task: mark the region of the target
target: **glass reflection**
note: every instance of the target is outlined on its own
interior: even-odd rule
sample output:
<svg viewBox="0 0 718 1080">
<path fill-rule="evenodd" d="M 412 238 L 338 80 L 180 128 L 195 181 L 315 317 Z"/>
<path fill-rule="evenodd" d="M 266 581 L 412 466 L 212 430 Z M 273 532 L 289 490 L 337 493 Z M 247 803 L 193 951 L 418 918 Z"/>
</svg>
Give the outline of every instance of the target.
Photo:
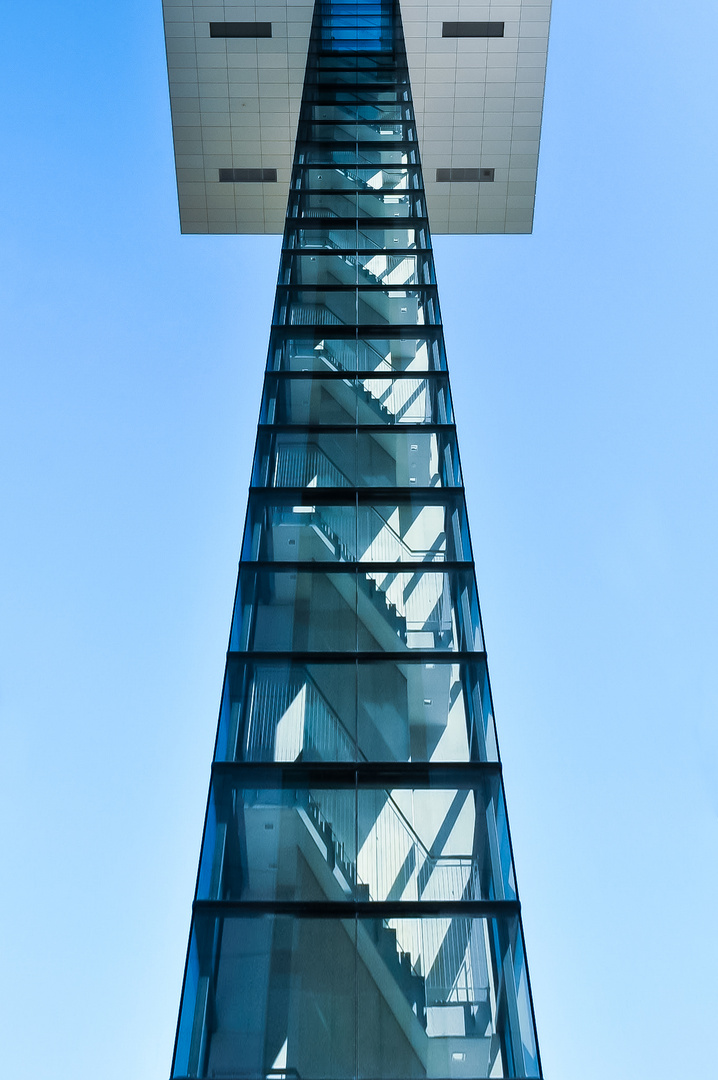
<svg viewBox="0 0 718 1080">
<path fill-rule="evenodd" d="M 252 486 L 284 488 L 398 487 L 407 489 L 457 487 L 461 485 L 455 435 L 451 428 L 426 431 L 388 429 L 384 431 L 370 431 L 360 428 L 355 433 L 323 428 L 307 431 L 259 431 Z"/>
<path fill-rule="evenodd" d="M 431 283 L 433 273 L 430 259 L 399 251 L 395 254 L 383 252 L 357 254 L 352 251 L 337 253 L 326 251 L 316 254 L 284 254 L 280 273 L 282 283 L 300 286 L 369 286 L 382 285 L 399 286 Z"/>
<path fill-rule="evenodd" d="M 348 379 L 344 373 L 326 368 L 323 378 L 319 372 L 307 378 L 266 378 L 260 417 L 260 424 L 335 426 L 339 425 L 414 424 L 446 425 L 452 420 L 448 381 L 444 376 L 432 377 L 421 376 L 399 378 L 381 371 L 374 377 Z"/>
<path fill-rule="evenodd" d="M 328 371 L 345 372 L 363 371 L 376 373 L 446 371 L 446 364 L 443 342 L 434 330 L 429 329 L 399 337 L 382 337 L 375 334 L 369 335 L 336 330 L 328 327 L 309 330 L 293 329 L 289 339 L 278 341 L 270 357 L 270 371 L 324 372 Z"/>
<path fill-rule="evenodd" d="M 296 568 L 254 569 L 250 564 L 241 566 L 231 637 L 231 651 L 285 652 L 399 652 L 415 650 L 466 652 L 483 647 L 472 572 L 458 569 L 373 570 L 360 573 L 337 562 L 336 569 L 306 569 L 299 563 Z"/>
<path fill-rule="evenodd" d="M 409 653 L 403 660 L 343 661 L 337 658 L 304 662 L 276 660 L 253 661 L 236 656 L 228 660 L 215 756 L 217 761 L 274 762 L 346 762 L 351 761 L 455 763 L 498 760 L 490 691 L 485 660 L 453 662 L 439 656 L 430 661 L 413 659 Z"/>
<path fill-rule="evenodd" d="M 364 773 L 357 789 L 355 771 L 345 773 L 345 787 L 309 769 L 303 776 L 294 769 L 282 785 L 282 776 L 265 774 L 263 786 L 248 786 L 254 775 L 243 770 L 236 779 L 229 772 L 214 775 L 201 856 L 196 898 L 200 900 L 255 901 L 341 901 L 349 899 L 378 901 L 469 901 L 514 900 L 516 896 L 499 777 L 473 778 L 473 785 L 458 788 L 384 787 L 376 782 L 367 786 Z"/>
<path fill-rule="evenodd" d="M 245 1080 L 292 1077 L 313 1080 L 389 1077 L 441 1080 L 540 1076 L 528 1002 L 523 943 L 518 917 L 320 918 L 265 914 L 219 917 L 199 911 L 194 919 L 172 1078 L 240 1076 Z"/>
<path fill-rule="evenodd" d="M 268 1077 L 310 1080 L 344 1080 L 356 1076 L 356 925 L 353 919 L 312 920 L 266 915 L 215 918 L 199 914 L 194 921 L 173 1071 L 173 1078 L 240 1077 L 244 1080 L 264 1080 Z"/>
<path fill-rule="evenodd" d="M 447 762 L 494 761 L 498 759 L 490 692 L 484 662 L 453 664 L 436 657 L 430 661 L 411 663 L 378 661 L 360 664 L 357 669 L 357 701 L 356 724 L 359 758 L 372 761 L 429 762 L 436 764 Z"/>
<path fill-rule="evenodd" d="M 319 288 L 278 288 L 274 317 L 275 324 L 282 326 L 350 326 L 355 325 L 409 327 L 437 324 L 440 318 L 435 288 L 382 288 L 368 287 L 355 288 L 350 285 L 324 285 Z M 395 267 L 395 272 L 401 276 L 413 267 L 414 263 L 403 258 L 397 260 L 387 257 L 387 261 L 381 261 L 381 267 Z M 368 265 L 380 271 L 379 265 L 369 260 Z M 321 266 L 317 258 L 317 273 L 321 273 Z"/>
<path fill-rule="evenodd" d="M 320 762 L 347 762 L 357 760 L 356 724 L 357 674 L 354 663 L 302 663 L 278 660 L 254 662 L 231 658 L 227 665 L 215 757 L 217 761 L 235 761 L 263 763 Z"/>
<path fill-rule="evenodd" d="M 431 497 L 400 495 L 390 500 L 373 503 L 356 501 L 356 497 L 346 496 L 346 502 L 321 498 L 322 493 L 296 495 L 288 502 L 279 493 L 271 495 L 254 490 L 251 495 L 242 556 L 244 561 L 311 562 L 343 561 L 422 563 L 471 560 L 463 502 L 446 493 L 442 499 L 437 493 Z"/>
</svg>

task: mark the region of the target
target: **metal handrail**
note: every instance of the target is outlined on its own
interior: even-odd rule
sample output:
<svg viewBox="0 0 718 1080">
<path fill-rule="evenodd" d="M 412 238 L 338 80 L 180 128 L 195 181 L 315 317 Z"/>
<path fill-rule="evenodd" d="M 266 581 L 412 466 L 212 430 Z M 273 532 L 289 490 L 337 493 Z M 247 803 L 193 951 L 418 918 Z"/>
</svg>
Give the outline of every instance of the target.
<svg viewBox="0 0 718 1080">
<path fill-rule="evenodd" d="M 353 815 L 343 812 L 332 791 L 308 792 L 328 859 L 330 836 L 332 845 L 331 860 L 339 859 L 353 883 L 368 889 L 370 899 L 383 900 L 400 877 L 407 858 L 413 863 L 408 877 L 415 880 L 419 899 L 477 899 L 481 892 L 478 868 L 471 856 L 436 856 L 431 853 L 388 791 L 377 821 L 383 820 L 374 847 L 385 854 L 392 849 L 395 857 L 391 866 L 384 860 L 393 881 L 383 880 L 380 875 L 362 874 L 352 838 L 338 834 L 343 818 L 346 831 L 353 832 Z M 280 686 L 276 679 L 254 684 L 246 745 L 247 758 L 254 761 L 287 760 L 316 755 L 324 760 L 367 760 L 355 740 L 308 673 L 304 672 L 301 679 Z M 386 919 L 383 924 L 396 934 L 397 947 L 408 956 L 413 972 L 424 979 L 427 1003 L 484 1003 L 488 981 L 485 952 L 470 918 L 443 919 Z M 285 734 L 283 745 L 277 745 L 276 736 L 280 720 L 286 716 L 303 691 L 305 696 L 299 724 Z"/>
</svg>

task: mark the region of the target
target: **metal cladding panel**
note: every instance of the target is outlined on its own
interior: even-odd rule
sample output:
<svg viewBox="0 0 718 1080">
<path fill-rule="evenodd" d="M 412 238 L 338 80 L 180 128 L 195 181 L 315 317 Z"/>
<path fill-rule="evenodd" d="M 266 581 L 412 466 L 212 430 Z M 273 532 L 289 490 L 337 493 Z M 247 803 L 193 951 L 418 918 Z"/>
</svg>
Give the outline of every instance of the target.
<svg viewBox="0 0 718 1080">
<path fill-rule="evenodd" d="M 551 0 L 508 0 L 504 3 L 434 0 L 400 0 L 430 223 L 433 233 L 531 233 L 533 221 Z M 452 22 L 470 30 L 466 24 L 480 22 L 503 23 L 503 36 L 443 36 L 444 24 Z M 489 170 L 493 180 L 437 182 L 437 170 Z M 447 27 L 450 34 L 457 28 Z"/>
<path fill-rule="evenodd" d="M 313 10 L 313 0 L 221 4 L 211 0 L 163 0 L 181 228 L 184 233 L 282 233 Z M 433 0 L 400 0 L 431 226 L 434 233 L 529 233 L 532 227 L 551 0 L 508 0 L 504 3 Z M 212 23 L 271 23 L 271 36 L 211 37 Z M 276 170 L 276 181 L 220 182 L 220 170 Z M 503 36 L 470 36 L 481 22 L 503 24 Z"/>
<path fill-rule="evenodd" d="M 297 0 L 221 3 L 208 0 L 163 0 L 166 42 L 181 228 L 183 233 L 281 233 L 283 228 L 313 10 L 313 0 Z M 211 23 L 271 23 L 271 37 L 212 37 L 209 30 Z M 276 182 L 220 182 L 219 169 L 276 169 Z"/>
</svg>

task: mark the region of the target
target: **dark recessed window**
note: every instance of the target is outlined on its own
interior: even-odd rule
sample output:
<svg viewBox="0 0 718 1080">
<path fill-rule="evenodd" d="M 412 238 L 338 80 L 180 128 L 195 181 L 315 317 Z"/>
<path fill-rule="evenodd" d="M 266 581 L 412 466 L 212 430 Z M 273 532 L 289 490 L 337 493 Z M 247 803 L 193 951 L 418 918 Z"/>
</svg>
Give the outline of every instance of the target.
<svg viewBox="0 0 718 1080">
<path fill-rule="evenodd" d="M 219 168 L 219 182 L 245 183 L 268 182 L 277 182 L 277 172 L 276 168 Z"/>
<path fill-rule="evenodd" d="M 443 22 L 442 34 L 443 38 L 452 37 L 504 37 L 504 22 L 478 22 L 462 21 L 460 22 Z"/>
<path fill-rule="evenodd" d="M 217 38 L 272 38 L 272 22 L 210 22 L 210 37 Z"/>
<path fill-rule="evenodd" d="M 436 182 L 493 182 L 495 170 L 492 168 L 441 168 L 436 170 Z"/>
</svg>

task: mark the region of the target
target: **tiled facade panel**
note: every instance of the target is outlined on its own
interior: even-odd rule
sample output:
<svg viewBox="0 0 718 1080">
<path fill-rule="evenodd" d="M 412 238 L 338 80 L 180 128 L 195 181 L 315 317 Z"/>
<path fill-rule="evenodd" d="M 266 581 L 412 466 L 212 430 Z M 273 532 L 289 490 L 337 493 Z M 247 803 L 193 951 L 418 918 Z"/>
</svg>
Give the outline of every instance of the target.
<svg viewBox="0 0 718 1080">
<path fill-rule="evenodd" d="M 181 224 L 187 233 L 278 233 L 282 232 L 313 8 L 306 0 L 223 4 L 192 0 L 164 0 L 165 24 Z M 402 0 L 401 5 L 429 212 L 434 233 L 527 233 L 532 227 L 551 0 L 491 3 Z M 209 22 L 272 22 L 272 38 L 210 38 Z M 444 37 L 441 30 L 445 22 L 503 22 L 502 37 Z M 219 169 L 264 168 L 277 169 L 277 183 L 220 183 Z M 436 169 L 495 169 L 492 183 L 436 182 Z"/>
<path fill-rule="evenodd" d="M 282 233 L 313 8 L 312 2 L 206 4 L 200 0 L 164 0 L 165 28 L 181 224 L 184 233 Z M 210 38 L 209 22 L 268 22 L 272 24 L 272 38 Z M 219 182 L 219 168 L 269 168 L 278 170 L 276 184 L 235 184 Z"/>
<path fill-rule="evenodd" d="M 527 233 L 532 227 L 551 0 L 524 0 L 514 3 L 445 2 L 441 0 L 401 0 L 419 141 L 422 151 L 428 211 L 434 233 Z M 442 24 L 446 21 L 503 21 L 504 37 L 442 38 Z M 493 184 L 475 185 L 435 182 L 436 168 L 494 168 Z"/>
</svg>

